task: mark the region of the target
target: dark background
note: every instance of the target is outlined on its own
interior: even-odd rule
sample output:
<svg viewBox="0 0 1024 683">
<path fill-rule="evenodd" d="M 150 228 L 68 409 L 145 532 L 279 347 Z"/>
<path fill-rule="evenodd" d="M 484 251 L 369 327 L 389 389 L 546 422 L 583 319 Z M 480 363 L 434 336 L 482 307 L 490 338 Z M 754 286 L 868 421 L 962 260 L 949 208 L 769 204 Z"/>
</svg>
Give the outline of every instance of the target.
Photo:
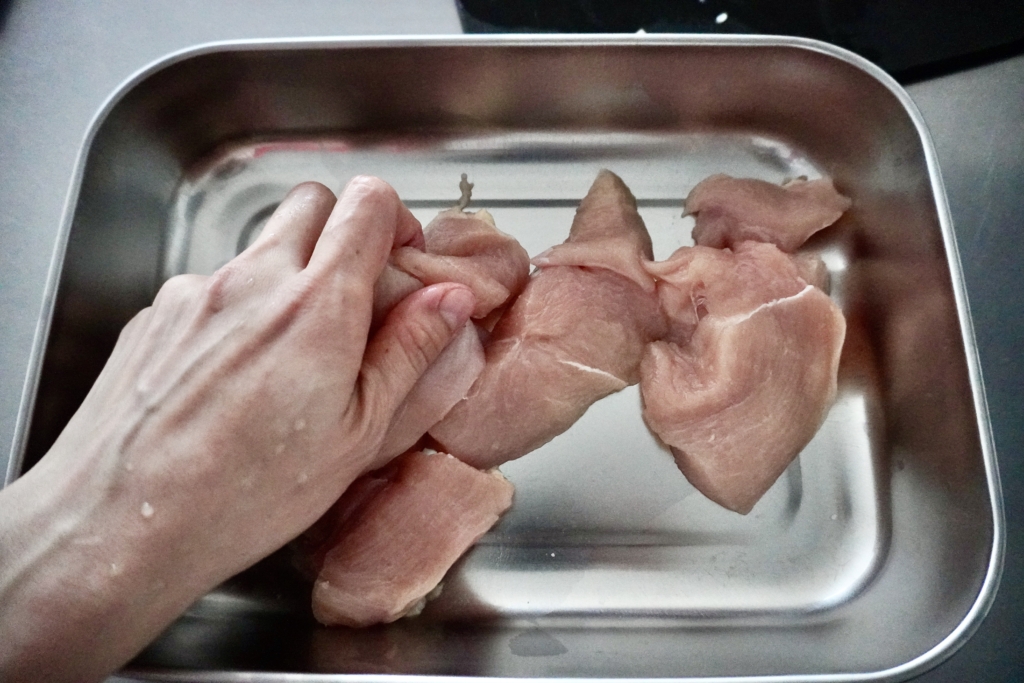
<svg viewBox="0 0 1024 683">
<path fill-rule="evenodd" d="M 457 0 L 464 30 L 469 33 L 492 32 L 568 32 L 631 33 L 641 29 L 647 32 L 745 33 L 788 35 L 820 39 L 849 49 L 883 67 L 905 84 L 1024 52 L 1024 2 L 1020 0 L 983 0 L 972 2 L 953 0 L 507 0 Z"/>
</svg>

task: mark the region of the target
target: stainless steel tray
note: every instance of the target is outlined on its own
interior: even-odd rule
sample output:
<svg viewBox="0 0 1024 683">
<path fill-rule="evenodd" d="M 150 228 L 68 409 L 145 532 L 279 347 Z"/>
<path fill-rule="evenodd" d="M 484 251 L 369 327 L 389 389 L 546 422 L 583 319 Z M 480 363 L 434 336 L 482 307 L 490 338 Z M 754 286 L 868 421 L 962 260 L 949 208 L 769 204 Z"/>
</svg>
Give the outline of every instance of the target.
<svg viewBox="0 0 1024 683">
<path fill-rule="evenodd" d="M 967 638 L 985 613 L 998 580 L 1003 542 L 999 487 L 971 328 L 945 198 L 927 132 L 907 95 L 877 68 L 842 50 L 808 40 L 757 37 L 601 36 L 287 41 L 210 45 L 170 57 L 125 83 L 100 115 L 83 149 L 79 193 L 69 206 L 67 240 L 30 430 L 23 430 L 27 466 L 45 451 L 98 372 L 120 328 L 173 273 L 210 273 L 250 241 L 289 186 L 313 178 L 338 189 L 353 173 L 373 173 L 390 181 L 422 221 L 455 202 L 461 172 L 475 182 L 474 201 L 534 254 L 564 239 L 577 203 L 601 166 L 613 169 L 632 187 L 661 259 L 689 239 L 690 221 L 680 216 L 682 199 L 696 182 L 715 171 L 767 179 L 830 174 L 855 205 L 845 218 L 807 245 L 824 256 L 849 324 L 837 401 L 820 432 L 749 516 L 730 514 L 697 494 L 643 427 L 635 387 L 597 403 L 567 434 L 502 470 L 518 486 L 514 509 L 449 575 L 441 596 L 418 618 L 364 631 L 318 628 L 308 619 L 308 596 L 276 556 L 203 598 L 132 665 L 133 674 L 178 680 L 277 680 L 282 672 L 368 674 L 621 678 L 777 677 L 781 680 L 870 680 L 906 677 L 938 662 Z"/>
</svg>

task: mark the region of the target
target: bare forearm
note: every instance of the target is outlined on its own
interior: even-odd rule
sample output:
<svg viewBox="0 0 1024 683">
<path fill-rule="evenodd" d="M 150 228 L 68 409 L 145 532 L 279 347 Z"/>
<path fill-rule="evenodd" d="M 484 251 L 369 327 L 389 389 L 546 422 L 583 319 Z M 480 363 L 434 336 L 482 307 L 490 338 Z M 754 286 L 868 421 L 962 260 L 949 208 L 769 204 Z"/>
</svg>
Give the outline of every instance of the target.
<svg viewBox="0 0 1024 683">
<path fill-rule="evenodd" d="M 0 678 L 6 681 L 98 680 L 130 658 L 190 603 L 207 578 L 199 574 L 184 582 L 182 576 L 164 576 L 172 565 L 159 533 L 147 534 L 141 509 L 131 511 L 116 487 L 103 480 L 102 472 L 87 472 L 90 454 L 79 454 L 78 460 L 52 452 L 40 465 L 0 494 Z"/>
</svg>

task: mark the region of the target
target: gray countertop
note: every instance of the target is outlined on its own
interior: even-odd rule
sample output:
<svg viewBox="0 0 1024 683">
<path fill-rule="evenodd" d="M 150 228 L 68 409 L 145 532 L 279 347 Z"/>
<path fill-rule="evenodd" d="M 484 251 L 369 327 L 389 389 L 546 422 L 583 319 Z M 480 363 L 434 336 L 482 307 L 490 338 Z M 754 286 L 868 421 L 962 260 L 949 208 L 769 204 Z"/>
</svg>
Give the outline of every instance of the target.
<svg viewBox="0 0 1024 683">
<path fill-rule="evenodd" d="M 0 464 L 12 447 L 19 407 L 57 236 L 79 149 L 95 112 L 122 81 L 142 67 L 170 52 L 205 42 L 241 38 L 347 35 L 458 33 L 462 30 L 452 0 L 386 0 L 372 4 L 341 0 L 292 3 L 281 1 L 179 0 L 175 3 L 97 0 L 86 4 L 49 0 L 0 2 L 0 207 L 0 436 Z M 1015 681 L 1024 679 L 1024 547 L 1024 365 L 1018 352 L 1024 348 L 1024 299 L 1018 275 L 1024 271 L 1024 251 L 1018 247 L 1018 235 L 1024 234 L 1024 56 L 915 85 L 908 88 L 932 131 L 950 203 L 972 311 L 999 462 L 1006 512 L 1007 554 L 1001 587 L 990 613 L 974 637 L 948 661 L 918 679 L 924 681 Z"/>
<path fill-rule="evenodd" d="M 1024 289 L 1021 283 L 1024 261 L 1020 240 L 1024 232 L 1024 56 L 995 64 L 914 85 L 907 88 L 925 117 L 936 146 L 953 219 L 977 339 L 1001 477 L 1006 520 L 1006 557 L 1000 589 L 991 611 L 973 638 L 947 662 L 920 679 L 926 681 L 1024 681 L 1024 458 Z"/>
</svg>

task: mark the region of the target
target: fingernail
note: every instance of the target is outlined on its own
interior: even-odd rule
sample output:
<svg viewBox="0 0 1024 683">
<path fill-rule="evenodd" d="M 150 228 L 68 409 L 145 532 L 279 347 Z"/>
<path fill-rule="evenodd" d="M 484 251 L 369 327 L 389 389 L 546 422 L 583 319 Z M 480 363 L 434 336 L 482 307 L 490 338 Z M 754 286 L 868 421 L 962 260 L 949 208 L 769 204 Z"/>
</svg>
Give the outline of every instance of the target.
<svg viewBox="0 0 1024 683">
<path fill-rule="evenodd" d="M 468 319 L 475 305 L 475 297 L 469 289 L 462 287 L 455 287 L 445 293 L 439 304 L 439 313 L 452 329 L 459 327 Z"/>
</svg>

